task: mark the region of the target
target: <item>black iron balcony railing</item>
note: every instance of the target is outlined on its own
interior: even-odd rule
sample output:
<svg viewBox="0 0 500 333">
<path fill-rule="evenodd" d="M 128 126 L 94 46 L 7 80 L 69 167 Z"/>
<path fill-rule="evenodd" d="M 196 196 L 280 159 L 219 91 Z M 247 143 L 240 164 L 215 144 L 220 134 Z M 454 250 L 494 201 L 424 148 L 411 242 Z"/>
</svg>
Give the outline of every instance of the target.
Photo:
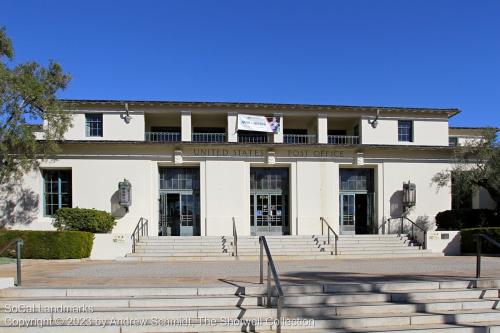
<svg viewBox="0 0 500 333">
<path fill-rule="evenodd" d="M 317 143 L 316 135 L 298 134 L 284 134 L 283 141 L 287 144 L 313 144 Z"/>
<path fill-rule="evenodd" d="M 238 134 L 238 142 L 243 143 L 267 143 L 269 142 L 268 137 L 267 135 L 251 134 Z"/>
<path fill-rule="evenodd" d="M 206 143 L 217 142 L 225 142 L 226 140 L 226 134 L 224 133 L 193 133 L 192 136 L 192 141 L 195 142 L 202 142 Z"/>
<path fill-rule="evenodd" d="M 348 145 L 359 144 L 359 136 L 355 136 L 337 135 L 328 135 L 328 144 L 341 145 Z"/>
<path fill-rule="evenodd" d="M 181 133 L 179 132 L 146 132 L 145 135 L 145 139 L 146 141 L 155 142 L 176 142 L 181 141 Z"/>
<path fill-rule="evenodd" d="M 152 142 L 180 142 L 182 137 L 180 132 L 145 132 L 145 141 Z M 212 143 L 210 142 L 222 143 L 227 141 L 227 135 L 224 133 L 192 133 L 192 142 Z M 295 134 L 284 134 L 283 139 L 283 143 L 288 144 L 317 144 L 317 139 L 316 135 Z M 359 144 L 359 136 L 328 135 L 328 144 L 337 145 L 352 145 Z M 246 134 L 238 133 L 238 143 L 270 143 L 269 136 L 260 134 Z"/>
</svg>

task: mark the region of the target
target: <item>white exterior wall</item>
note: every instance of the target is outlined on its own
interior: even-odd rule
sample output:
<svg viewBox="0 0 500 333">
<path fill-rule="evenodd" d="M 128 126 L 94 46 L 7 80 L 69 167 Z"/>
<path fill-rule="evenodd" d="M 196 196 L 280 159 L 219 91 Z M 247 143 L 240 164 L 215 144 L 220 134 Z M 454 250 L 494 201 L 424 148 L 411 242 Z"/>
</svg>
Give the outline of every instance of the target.
<svg viewBox="0 0 500 333">
<path fill-rule="evenodd" d="M 250 183 L 250 173 L 249 164 L 242 161 L 214 161 L 210 160 L 206 162 L 206 174 L 205 183 L 201 184 L 201 191 L 205 192 L 206 200 L 207 235 L 232 235 L 232 218 L 235 218 L 238 234 L 243 235 L 250 235 L 250 227 L 249 222 L 250 218 L 249 207 Z"/>
<path fill-rule="evenodd" d="M 193 157 L 188 149 L 183 155 L 183 164 L 173 164 L 172 151 L 167 151 L 170 157 L 164 156 L 160 159 L 102 158 L 60 159 L 53 163 L 43 163 L 41 168 L 72 168 L 73 207 L 92 208 L 112 212 L 117 218 L 117 225 L 112 232 L 116 234 L 130 234 L 141 216 L 150 220 L 149 229 L 151 236 L 158 233 L 158 220 L 159 166 L 200 166 L 200 223 L 201 235 L 232 235 L 232 220 L 234 216 L 239 235 L 250 235 L 250 168 L 254 166 L 279 167 L 289 168 L 289 198 L 288 207 L 290 234 L 308 235 L 321 233 L 320 217 L 324 217 L 335 230 L 339 231 L 339 168 L 353 167 L 355 151 L 347 152 L 343 158 L 292 158 L 283 156 L 286 152 L 276 151 L 276 164 L 268 165 L 266 156 L 253 158 L 224 158 L 208 157 L 202 160 Z M 375 181 L 375 219 L 379 223 L 390 217 L 401 217 L 401 194 L 403 182 L 411 181 L 417 185 L 417 204 L 409 216 L 413 220 L 426 215 L 432 223 L 436 214 L 451 207 L 450 189 L 437 189 L 430 180 L 436 173 L 449 167 L 446 162 L 430 162 L 410 160 L 382 160 L 372 157 L 365 157 L 364 167 L 374 168 Z M 41 171 L 26 174 L 22 183 L 25 191 L 12 194 L 3 190 L 0 206 L 0 222 L 21 229 L 51 230 L 52 219 L 43 215 L 43 182 Z M 127 214 L 117 203 L 117 186 L 125 177 L 132 183 L 132 206 Z M 35 209 L 23 213 L 24 201 L 16 199 L 22 195 L 35 203 Z M 17 205 L 17 214 L 11 214 L 11 207 Z"/>
<path fill-rule="evenodd" d="M 432 182 L 432 177 L 438 172 L 449 168 L 449 164 L 445 163 L 396 162 L 384 162 L 382 175 L 384 180 L 382 185 L 384 190 L 378 192 L 384 196 L 380 199 L 383 204 L 383 210 L 379 216 L 381 218 L 387 218 L 391 217 L 395 218 L 400 217 L 402 212 L 400 203 L 402 198 L 402 191 L 403 183 L 410 181 L 416 185 L 416 205 L 411 211 L 409 217 L 414 221 L 419 217 L 428 216 L 430 222 L 434 222 L 435 216 L 438 212 L 451 209 L 451 199 L 450 188 L 443 188 L 439 189 Z"/>
<path fill-rule="evenodd" d="M 85 113 L 74 113 L 72 117 L 72 127 L 68 129 L 65 135 L 65 140 L 87 140 L 96 141 L 107 140 L 130 141 L 144 141 L 145 129 L 144 112 L 130 112 L 132 119 L 128 125 L 121 117 L 125 113 L 111 112 L 103 112 L 103 137 L 86 137 L 86 126 Z"/>
<path fill-rule="evenodd" d="M 369 117 L 362 117 L 361 122 L 361 144 L 368 144 L 391 145 L 412 145 L 435 146 L 449 146 L 448 135 L 448 118 L 425 119 L 417 118 L 379 118 L 377 127 L 373 128 L 368 122 L 374 120 Z M 398 120 L 413 120 L 413 142 L 398 142 Z"/>
<path fill-rule="evenodd" d="M 113 213 L 118 222 L 112 233 L 125 233 L 130 234 L 141 216 L 151 221 L 154 219 L 153 207 L 157 207 L 155 189 L 158 175 L 151 172 L 151 161 L 137 160 L 61 159 L 51 163 L 43 163 L 41 168 L 72 168 L 72 206 L 82 208 L 93 208 Z M 17 209 L 15 229 L 52 230 L 52 218 L 44 215 L 43 180 L 41 170 L 26 174 L 20 186 L 25 190 L 21 192 L 18 185 L 15 193 L 10 193 L 2 188 L 2 204 L 0 204 L 0 223 L 6 223 L 9 227 L 13 222 L 13 218 L 8 214 L 9 210 L 6 206 L 10 205 L 9 200 L 17 204 Z M 118 183 L 126 178 L 132 183 L 132 205 L 127 213 L 118 204 Z M 32 198 L 34 205 L 29 207 L 29 213 L 22 213 L 22 207 L 28 207 L 26 201 L 21 199 L 27 195 Z M 152 231 L 157 230 L 152 222 L 153 226 Z M 156 202 L 156 206 L 150 204 Z"/>
</svg>

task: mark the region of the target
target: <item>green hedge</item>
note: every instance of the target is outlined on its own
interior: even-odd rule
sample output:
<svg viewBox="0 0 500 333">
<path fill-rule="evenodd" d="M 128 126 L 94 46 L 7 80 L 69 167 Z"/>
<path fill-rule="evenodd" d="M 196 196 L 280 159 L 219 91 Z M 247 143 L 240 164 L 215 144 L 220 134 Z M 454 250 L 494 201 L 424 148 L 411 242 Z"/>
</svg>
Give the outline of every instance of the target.
<svg viewBox="0 0 500 333">
<path fill-rule="evenodd" d="M 476 244 L 473 237 L 474 234 L 487 234 L 500 243 L 500 227 L 491 227 L 489 228 L 475 228 L 465 229 L 461 230 L 461 247 L 462 253 L 476 253 Z M 482 244 L 482 252 L 490 254 L 500 254 L 500 249 L 483 239 Z"/>
<path fill-rule="evenodd" d="M 76 208 L 59 208 L 54 215 L 55 218 L 53 224 L 59 231 L 63 230 L 84 231 L 94 233 L 109 233 L 116 224 L 115 218 L 108 212 L 94 209 Z"/>
<path fill-rule="evenodd" d="M 487 209 L 461 209 L 459 210 L 448 210 L 438 213 L 435 218 L 437 226 L 439 230 L 459 230 L 467 228 L 492 227 L 500 227 L 500 217 L 496 211 Z"/>
<path fill-rule="evenodd" d="M 92 233 L 76 231 L 32 231 L 11 230 L 0 232 L 0 247 L 13 239 L 20 238 L 24 240 L 24 245 L 22 251 L 22 257 L 32 259 L 75 259 L 86 258 L 90 256 L 93 244 L 94 235 Z M 8 255 L 12 257 L 15 257 L 15 245 Z"/>
</svg>

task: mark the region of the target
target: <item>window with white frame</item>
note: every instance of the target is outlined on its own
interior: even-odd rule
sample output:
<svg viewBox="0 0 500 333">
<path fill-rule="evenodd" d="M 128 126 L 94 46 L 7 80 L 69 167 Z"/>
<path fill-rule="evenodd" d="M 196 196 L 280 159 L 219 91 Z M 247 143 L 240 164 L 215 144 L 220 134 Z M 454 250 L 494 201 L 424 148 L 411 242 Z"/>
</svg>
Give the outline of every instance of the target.
<svg viewBox="0 0 500 333">
<path fill-rule="evenodd" d="M 399 120 L 398 123 L 398 141 L 403 142 L 413 142 L 413 121 L 409 120 Z"/>
<path fill-rule="evenodd" d="M 103 115 L 101 114 L 96 113 L 93 113 L 89 114 L 85 114 L 86 124 L 86 136 L 89 137 L 102 137 L 103 135 Z"/>
<path fill-rule="evenodd" d="M 44 182 L 44 215 L 51 216 L 60 208 L 67 207 L 72 208 L 72 173 L 70 169 L 56 170 L 54 169 L 42 170 Z"/>
</svg>

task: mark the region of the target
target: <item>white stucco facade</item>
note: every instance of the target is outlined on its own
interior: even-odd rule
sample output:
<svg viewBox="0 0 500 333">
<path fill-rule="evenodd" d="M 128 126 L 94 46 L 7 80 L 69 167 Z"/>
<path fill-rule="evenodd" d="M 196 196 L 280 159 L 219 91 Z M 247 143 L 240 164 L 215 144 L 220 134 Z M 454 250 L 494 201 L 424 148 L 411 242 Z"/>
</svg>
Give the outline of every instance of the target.
<svg viewBox="0 0 500 333">
<path fill-rule="evenodd" d="M 356 219 L 371 219 L 363 233 L 377 233 L 385 220 L 402 216 L 402 184 L 409 181 L 417 186 L 416 205 L 410 210 L 409 217 L 414 220 L 427 217 L 431 224 L 437 213 L 451 208 L 450 188 L 437 189 L 431 178 L 440 171 L 449 169 L 452 151 L 448 146 L 448 120 L 457 110 L 409 109 L 381 109 L 376 128 L 371 124 L 375 118 L 375 109 L 308 106 L 287 106 L 196 104 L 128 102 L 130 122 L 124 120 L 125 112 L 122 102 L 93 103 L 81 100 L 73 114 L 73 127 L 68 130 L 61 154 L 53 161 L 42 161 L 41 168 L 28 174 L 15 185 L 1 190 L 0 217 L 3 224 L 10 228 L 44 230 L 52 230 L 52 218 L 45 213 L 44 170 L 71 170 L 71 207 L 102 209 L 112 213 L 118 222 L 112 233 L 118 235 L 130 235 L 141 217 L 149 219 L 149 235 L 159 235 L 161 226 L 163 198 L 174 192 L 187 193 L 185 189 L 176 192 L 162 187 L 160 171 L 170 168 L 193 168 L 199 185 L 191 199 L 196 202 L 193 209 L 197 209 L 195 235 L 231 235 L 234 221 L 239 235 L 249 235 L 253 233 L 252 225 L 262 214 L 262 206 L 252 207 L 252 200 L 261 200 L 261 195 L 277 195 L 276 189 L 265 191 L 252 188 L 251 180 L 256 169 L 283 170 L 287 184 L 279 185 L 284 189 L 279 199 L 283 201 L 270 218 L 286 221 L 285 234 L 296 235 L 320 234 L 321 230 L 320 218 L 324 218 L 340 234 L 347 215 L 341 206 L 350 194 L 358 201 L 356 209 L 370 210 L 367 214 L 356 215 Z M 268 137 L 268 142 L 240 142 L 237 127 L 237 116 L 240 112 L 280 118 L 281 131 Z M 351 191 L 341 187 L 340 175 L 350 169 L 369 170 L 370 178 L 366 189 Z M 118 183 L 126 178 L 132 185 L 132 203 L 127 213 L 118 203 Z M 85 116 L 88 112 L 102 114 L 102 136 L 87 137 Z M 412 120 L 412 142 L 398 142 L 398 120 Z M 196 142 L 196 131 L 212 131 L 208 137 L 217 137 L 219 141 Z M 287 123 L 295 130 L 302 128 L 308 133 L 303 137 L 287 133 Z M 316 138 L 313 143 L 293 142 L 311 135 Z M 275 204 L 266 201 L 264 210 Z"/>
</svg>

